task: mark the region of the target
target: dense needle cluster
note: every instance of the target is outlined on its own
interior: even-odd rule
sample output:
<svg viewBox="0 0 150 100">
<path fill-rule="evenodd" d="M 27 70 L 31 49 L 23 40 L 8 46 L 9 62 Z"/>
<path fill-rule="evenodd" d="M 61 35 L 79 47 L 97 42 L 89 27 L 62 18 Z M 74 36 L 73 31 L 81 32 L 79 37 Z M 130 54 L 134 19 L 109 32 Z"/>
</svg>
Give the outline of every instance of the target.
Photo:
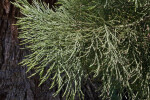
<svg viewBox="0 0 150 100">
<path fill-rule="evenodd" d="M 36 70 L 31 76 L 39 73 L 41 82 L 40 85 L 44 82 L 49 78 L 51 78 L 53 84 L 50 84 L 50 88 L 57 87 L 56 95 L 64 88 L 64 95 L 68 99 L 74 99 L 77 94 L 80 98 L 84 98 L 84 94 L 83 94 L 81 89 L 89 75 L 93 75 L 93 79 L 98 79 L 97 82 L 101 81 L 100 82 L 98 91 L 102 91 L 100 95 L 104 100 L 112 98 L 114 94 L 120 100 L 123 96 L 127 96 L 129 99 L 136 100 L 150 100 L 150 39 L 148 36 L 150 33 L 149 27 L 150 27 L 150 0 L 59 0 L 58 4 L 62 6 L 55 7 L 55 11 L 50 9 L 48 5 L 40 1 L 33 0 L 32 5 L 27 2 L 27 0 L 16 0 L 15 5 L 21 9 L 21 13 L 25 16 L 17 19 L 20 21 L 16 24 L 20 26 L 20 33 L 19 38 L 23 38 L 22 44 L 29 44 L 25 47 L 31 50 L 31 54 L 27 55 L 21 64 L 27 66 L 28 68 L 27 72 L 32 69 Z"/>
</svg>

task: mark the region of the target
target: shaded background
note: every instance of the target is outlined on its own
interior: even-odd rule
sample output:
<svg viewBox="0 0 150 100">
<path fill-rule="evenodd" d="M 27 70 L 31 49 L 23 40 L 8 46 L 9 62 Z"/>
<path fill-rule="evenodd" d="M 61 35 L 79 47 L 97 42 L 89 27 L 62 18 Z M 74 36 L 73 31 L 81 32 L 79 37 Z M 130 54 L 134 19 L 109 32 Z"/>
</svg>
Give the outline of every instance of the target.
<svg viewBox="0 0 150 100">
<path fill-rule="evenodd" d="M 54 98 L 52 95 L 55 91 L 55 89 L 49 90 L 50 82 L 49 80 L 45 82 L 42 86 L 38 87 L 39 81 L 38 76 L 35 76 L 29 79 L 27 77 L 30 72 L 28 73 L 24 73 L 26 72 L 26 68 L 19 65 L 18 64 L 23 58 L 23 57 L 29 53 L 29 51 L 27 50 L 20 50 L 21 46 L 19 45 L 18 32 L 17 26 L 13 25 L 17 21 L 15 17 L 21 16 L 20 12 L 19 14 L 19 9 L 14 7 L 10 2 L 10 1 L 13 2 L 16 0 L 0 0 L 0 100 L 67 100 L 64 98 L 62 98 L 62 92 Z M 83 85 L 82 89 L 85 95 L 85 100 L 100 100 L 100 98 L 98 98 L 98 94 L 94 92 L 96 88 L 96 85 L 91 82 L 89 77 L 89 79 L 87 83 L 84 83 L 84 87 Z M 57 1 L 55 0 L 42 0 L 45 1 L 47 3 L 53 4 Z M 31 3 L 32 0 L 27 0 Z M 75 99 L 78 100 L 78 98 Z"/>
</svg>

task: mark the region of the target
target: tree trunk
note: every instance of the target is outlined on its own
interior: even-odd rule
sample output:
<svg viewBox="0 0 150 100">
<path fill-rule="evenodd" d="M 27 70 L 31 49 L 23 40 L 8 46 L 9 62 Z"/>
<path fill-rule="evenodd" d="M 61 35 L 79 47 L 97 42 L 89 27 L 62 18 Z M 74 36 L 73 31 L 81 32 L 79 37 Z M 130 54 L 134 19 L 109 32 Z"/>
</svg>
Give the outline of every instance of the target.
<svg viewBox="0 0 150 100">
<path fill-rule="evenodd" d="M 15 8 L 10 2 L 9 0 L 1 0 L 0 3 L 0 100 L 64 100 L 66 99 L 61 97 L 61 93 L 55 97 L 52 96 L 52 95 L 55 91 L 55 89 L 49 91 L 50 81 L 46 81 L 42 86 L 38 87 L 39 81 L 38 76 L 30 78 L 31 79 L 27 78 L 26 68 L 19 65 L 18 64 L 28 52 L 27 50 L 22 50 L 20 44 L 19 46 L 18 31 L 17 26 L 13 25 L 14 24 L 15 24 L 17 20 L 16 21 L 15 17 L 20 16 L 19 9 Z M 83 92 L 85 93 L 86 100 L 98 100 L 98 94 L 97 94 L 93 91 L 95 90 L 94 85 L 93 85 L 89 83 L 87 84 L 85 84 L 83 88 Z M 48 3 L 53 4 L 55 0 L 44 0 Z M 30 2 L 32 1 L 30 0 L 29 0 Z M 10 0 L 12 1 L 14 0 Z"/>
</svg>

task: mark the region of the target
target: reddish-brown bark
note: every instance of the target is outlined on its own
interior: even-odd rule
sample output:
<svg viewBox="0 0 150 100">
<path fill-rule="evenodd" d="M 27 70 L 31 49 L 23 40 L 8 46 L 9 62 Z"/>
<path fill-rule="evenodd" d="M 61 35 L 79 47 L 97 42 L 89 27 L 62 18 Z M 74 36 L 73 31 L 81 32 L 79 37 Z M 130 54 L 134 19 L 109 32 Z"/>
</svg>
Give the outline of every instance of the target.
<svg viewBox="0 0 150 100">
<path fill-rule="evenodd" d="M 57 96 L 55 98 L 51 95 L 55 92 L 55 89 L 51 90 L 49 90 L 50 82 L 49 80 L 45 82 L 42 86 L 38 87 L 39 81 L 38 76 L 28 79 L 27 77 L 26 68 L 19 65 L 18 64 L 28 52 L 28 50 L 22 50 L 19 44 L 18 33 L 18 31 L 17 26 L 14 25 L 18 19 L 14 18 L 20 16 L 19 9 L 13 6 L 10 2 L 10 0 L 1 0 L 0 3 L 0 100 L 64 100 L 66 99 L 61 97 L 61 93 Z M 90 100 L 96 100 L 97 98 L 97 94 L 95 94 L 94 90 L 94 85 L 90 84 L 90 82 L 88 83 L 86 83 L 83 88 L 83 92 L 85 93 L 85 99 Z M 46 1 L 48 3 L 53 4 L 57 1 L 55 0 L 43 0 Z M 31 4 L 31 0 L 27 0 L 30 2 Z M 11 0 L 12 2 L 15 0 Z"/>
<path fill-rule="evenodd" d="M 38 87 L 39 81 L 38 83 L 38 78 L 34 77 L 35 78 L 29 79 L 27 78 L 27 74 L 25 73 L 26 69 L 26 68 L 19 65 L 18 64 L 28 52 L 28 51 L 19 49 L 21 48 L 19 44 L 18 35 L 18 31 L 17 26 L 14 25 L 16 22 L 17 21 L 15 17 L 20 16 L 19 9 L 15 7 L 11 4 L 9 0 L 2 0 L 0 3 L 0 100 L 52 100 L 52 97 L 53 99 L 54 100 L 60 100 L 59 95 L 58 96 L 54 98 L 52 96 L 53 91 L 51 90 L 49 90 L 49 85 L 48 87 L 49 82 L 46 83 L 40 87 Z M 50 3 L 54 2 L 55 1 L 51 1 Z"/>
</svg>

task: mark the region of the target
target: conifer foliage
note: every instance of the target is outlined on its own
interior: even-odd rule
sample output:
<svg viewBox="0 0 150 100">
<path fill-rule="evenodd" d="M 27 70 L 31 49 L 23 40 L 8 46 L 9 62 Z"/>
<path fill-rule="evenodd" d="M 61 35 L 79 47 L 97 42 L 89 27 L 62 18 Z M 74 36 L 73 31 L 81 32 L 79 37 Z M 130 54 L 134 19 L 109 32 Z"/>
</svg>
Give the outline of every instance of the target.
<svg viewBox="0 0 150 100">
<path fill-rule="evenodd" d="M 32 5 L 27 2 L 27 0 L 17 0 L 14 4 L 21 9 L 21 13 L 25 16 L 18 18 L 18 22 L 17 24 L 20 28 L 20 33 L 19 38 L 24 39 L 21 42 L 22 45 L 27 43 L 26 48 L 31 49 L 31 54 L 27 55 L 21 63 L 23 66 L 27 66 L 28 68 L 27 72 L 34 68 L 35 72 L 31 76 L 38 74 L 40 75 L 40 85 L 44 82 L 49 78 L 51 78 L 52 84 L 50 84 L 50 88 L 57 87 L 56 95 L 64 88 L 63 97 L 64 95 L 66 99 L 70 99 L 74 100 L 76 95 L 80 98 L 84 100 L 84 95 L 81 89 L 89 75 L 93 75 L 93 81 L 96 77 L 97 82 L 102 82 L 99 85 L 98 91 L 102 91 L 100 95 L 104 100 L 113 98 L 114 95 L 120 100 L 124 97 L 134 100 L 150 100 L 150 27 L 150 0 L 59 0 L 56 5 L 62 5 L 51 10 L 48 5 L 41 1 L 33 0 Z"/>
</svg>

